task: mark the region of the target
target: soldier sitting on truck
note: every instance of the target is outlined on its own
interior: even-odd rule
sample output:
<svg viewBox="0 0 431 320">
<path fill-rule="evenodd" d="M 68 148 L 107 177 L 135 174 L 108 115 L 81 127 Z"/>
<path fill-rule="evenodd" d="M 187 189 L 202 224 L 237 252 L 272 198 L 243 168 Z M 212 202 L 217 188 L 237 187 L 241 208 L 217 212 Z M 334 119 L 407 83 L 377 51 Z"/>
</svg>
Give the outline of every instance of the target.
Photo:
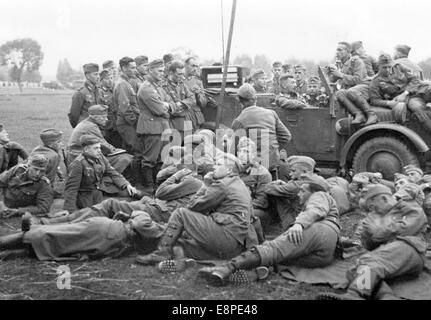
<svg viewBox="0 0 431 320">
<path fill-rule="evenodd" d="M 342 106 L 351 114 L 355 116 L 351 124 L 359 124 L 370 125 L 376 123 L 378 120 L 376 114 L 370 107 L 367 101 L 369 96 L 369 82 L 367 79 L 367 72 L 365 64 L 359 56 L 351 56 L 351 45 L 346 42 L 339 42 L 336 53 L 336 57 L 339 62 L 335 65 L 331 65 L 326 68 L 331 82 L 339 82 L 341 89 L 336 93 L 336 97 L 341 106 Z"/>
<path fill-rule="evenodd" d="M 389 54 L 381 54 L 378 59 L 379 67 L 379 72 L 370 85 L 370 103 L 374 106 L 383 107 L 392 109 L 396 117 L 400 118 L 399 114 L 405 111 L 405 105 L 413 113 L 422 126 L 427 130 L 431 132 L 431 120 L 426 112 L 426 103 L 431 101 L 431 86 L 425 82 L 421 81 L 413 72 L 402 64 L 392 60 Z"/>
</svg>

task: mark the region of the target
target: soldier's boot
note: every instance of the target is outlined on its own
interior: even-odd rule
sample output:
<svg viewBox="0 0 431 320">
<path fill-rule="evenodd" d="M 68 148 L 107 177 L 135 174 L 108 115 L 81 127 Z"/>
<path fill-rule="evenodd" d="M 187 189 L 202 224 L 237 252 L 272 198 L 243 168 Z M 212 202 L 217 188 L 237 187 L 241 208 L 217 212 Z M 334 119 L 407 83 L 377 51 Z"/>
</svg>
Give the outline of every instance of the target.
<svg viewBox="0 0 431 320">
<path fill-rule="evenodd" d="M 140 159 L 134 157 L 131 163 L 130 167 L 133 178 L 132 185 L 136 187 L 137 189 L 142 190 L 144 186 L 143 185 L 141 167 L 141 163 Z"/>
<path fill-rule="evenodd" d="M 25 232 L 19 232 L 15 233 L 3 236 L 0 237 L 0 249 L 10 249 L 15 248 L 21 245 L 24 233 Z"/>
<path fill-rule="evenodd" d="M 364 126 L 366 126 L 377 123 L 378 119 L 376 113 L 371 108 L 366 99 L 358 93 L 354 92 L 348 92 L 347 94 L 347 98 L 351 101 L 366 115 L 367 119 L 365 123 L 364 122 Z M 353 120 L 351 124 L 354 124 Z"/>
<path fill-rule="evenodd" d="M 141 171 L 143 182 L 143 187 L 142 191 L 151 196 L 153 195 L 154 191 L 155 183 L 154 185 L 153 171 L 153 167 L 143 166 L 141 167 Z"/>
<path fill-rule="evenodd" d="M 380 279 L 372 269 L 366 267 L 370 271 L 359 274 L 358 272 L 348 286 L 347 292 L 340 294 L 327 292 L 318 294 L 316 298 L 319 300 L 364 300 L 371 299 L 373 295 L 374 289 L 378 287 Z"/>
<path fill-rule="evenodd" d="M 202 268 L 199 272 L 199 275 L 207 280 L 211 284 L 217 286 L 224 285 L 229 281 L 229 277 L 233 274 L 238 270 L 243 269 L 252 269 L 261 266 L 261 259 L 259 254 L 255 248 L 253 248 L 232 259 L 229 262 L 219 266 Z"/>
<path fill-rule="evenodd" d="M 158 270 L 162 273 L 172 273 L 181 272 L 187 269 L 196 265 L 196 261 L 193 259 L 189 259 L 185 257 L 184 251 L 181 246 L 174 246 L 172 250 L 172 259 L 165 260 L 159 263 Z"/>
<path fill-rule="evenodd" d="M 183 226 L 178 225 L 169 223 L 166 228 L 159 242 L 158 246 L 156 250 L 150 254 L 146 255 L 141 255 L 137 256 L 136 261 L 141 264 L 146 265 L 154 265 L 163 261 L 167 260 L 172 259 L 173 255 L 172 248 L 175 243 L 180 236 L 183 230 Z"/>
<path fill-rule="evenodd" d="M 347 97 L 347 94 L 345 90 L 341 90 L 337 92 L 336 97 L 338 101 L 350 114 L 354 116 L 354 120 L 353 118 L 352 124 L 360 124 L 366 121 L 366 119 L 364 115 L 360 109 Z"/>
</svg>

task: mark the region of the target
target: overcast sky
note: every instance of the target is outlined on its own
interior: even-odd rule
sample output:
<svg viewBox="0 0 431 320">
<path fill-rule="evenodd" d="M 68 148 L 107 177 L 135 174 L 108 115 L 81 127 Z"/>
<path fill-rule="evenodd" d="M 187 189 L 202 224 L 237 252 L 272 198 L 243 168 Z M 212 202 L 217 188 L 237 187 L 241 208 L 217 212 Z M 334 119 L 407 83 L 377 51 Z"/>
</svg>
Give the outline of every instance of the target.
<svg viewBox="0 0 431 320">
<path fill-rule="evenodd" d="M 101 63 L 108 59 L 117 60 L 123 56 L 147 55 L 151 59 L 160 57 L 174 48 L 181 46 L 189 47 L 203 59 L 219 59 L 222 54 L 221 29 L 221 1 L 224 9 L 225 41 L 228 33 L 232 0 L 161 0 L 154 1 L 144 0 L 2 0 L 2 17 L 0 21 L 0 43 L 16 38 L 29 37 L 36 39 L 41 45 L 45 55 L 41 71 L 43 75 L 55 75 L 58 61 L 67 57 L 74 68 L 79 68 L 86 62 Z M 237 8 L 231 58 L 241 53 L 256 54 L 265 54 L 272 59 L 283 60 L 293 57 L 315 60 L 332 59 L 338 41 L 349 41 L 362 40 L 369 53 L 376 56 L 382 51 L 392 53 L 395 44 L 409 44 L 413 48 L 410 55 L 415 62 L 431 56 L 429 17 L 431 6 L 430 0 L 282 0 L 237 0 Z"/>
</svg>

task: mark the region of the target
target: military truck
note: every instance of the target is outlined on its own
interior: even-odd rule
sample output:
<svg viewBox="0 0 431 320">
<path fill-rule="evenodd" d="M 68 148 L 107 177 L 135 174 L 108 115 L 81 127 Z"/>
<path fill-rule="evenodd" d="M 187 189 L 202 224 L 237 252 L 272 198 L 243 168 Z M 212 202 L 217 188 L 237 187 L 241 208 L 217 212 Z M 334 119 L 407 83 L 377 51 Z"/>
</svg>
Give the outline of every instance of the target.
<svg viewBox="0 0 431 320">
<path fill-rule="evenodd" d="M 291 132 L 293 137 L 289 145 L 284 147 L 289 155 L 299 154 L 309 156 L 316 160 L 318 167 L 335 169 L 342 175 L 351 176 L 355 173 L 364 171 L 381 172 L 386 179 L 393 179 L 394 173 L 402 171 L 403 165 L 414 164 L 421 166 L 426 172 L 430 164 L 430 158 L 431 134 L 422 128 L 419 123 L 409 111 L 403 121 L 397 122 L 391 110 L 377 107 L 373 107 L 379 119 L 377 124 L 364 127 L 351 124 L 352 119 L 337 102 L 334 96 L 336 90 L 334 86 L 330 84 L 319 67 L 319 75 L 326 91 L 329 96 L 329 103 L 327 107 L 321 108 L 311 106 L 301 109 L 284 109 L 275 105 L 275 94 L 258 94 L 258 106 L 275 110 L 283 122 Z M 224 99 L 220 101 L 220 90 L 222 67 L 212 67 L 202 67 L 202 81 L 207 92 L 217 101 L 221 111 L 220 124 L 229 127 L 234 119 L 239 115 L 242 109 L 236 97 L 236 92 L 244 81 L 244 68 L 237 66 L 229 67 L 226 93 Z M 204 112 L 207 121 L 216 122 L 217 112 L 213 109 L 207 108 Z"/>
</svg>

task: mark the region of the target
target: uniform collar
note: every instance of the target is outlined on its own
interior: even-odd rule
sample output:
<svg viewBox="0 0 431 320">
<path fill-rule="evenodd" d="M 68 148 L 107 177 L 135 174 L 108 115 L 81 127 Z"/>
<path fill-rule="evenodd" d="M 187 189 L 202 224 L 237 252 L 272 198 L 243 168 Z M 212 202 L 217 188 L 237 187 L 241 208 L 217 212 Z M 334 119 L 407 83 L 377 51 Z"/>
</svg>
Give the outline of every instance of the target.
<svg viewBox="0 0 431 320">
<path fill-rule="evenodd" d="M 89 91 L 90 90 L 92 92 L 94 92 L 96 89 L 96 85 L 93 84 L 87 80 L 86 82 L 85 80 L 85 85 Z"/>
</svg>

